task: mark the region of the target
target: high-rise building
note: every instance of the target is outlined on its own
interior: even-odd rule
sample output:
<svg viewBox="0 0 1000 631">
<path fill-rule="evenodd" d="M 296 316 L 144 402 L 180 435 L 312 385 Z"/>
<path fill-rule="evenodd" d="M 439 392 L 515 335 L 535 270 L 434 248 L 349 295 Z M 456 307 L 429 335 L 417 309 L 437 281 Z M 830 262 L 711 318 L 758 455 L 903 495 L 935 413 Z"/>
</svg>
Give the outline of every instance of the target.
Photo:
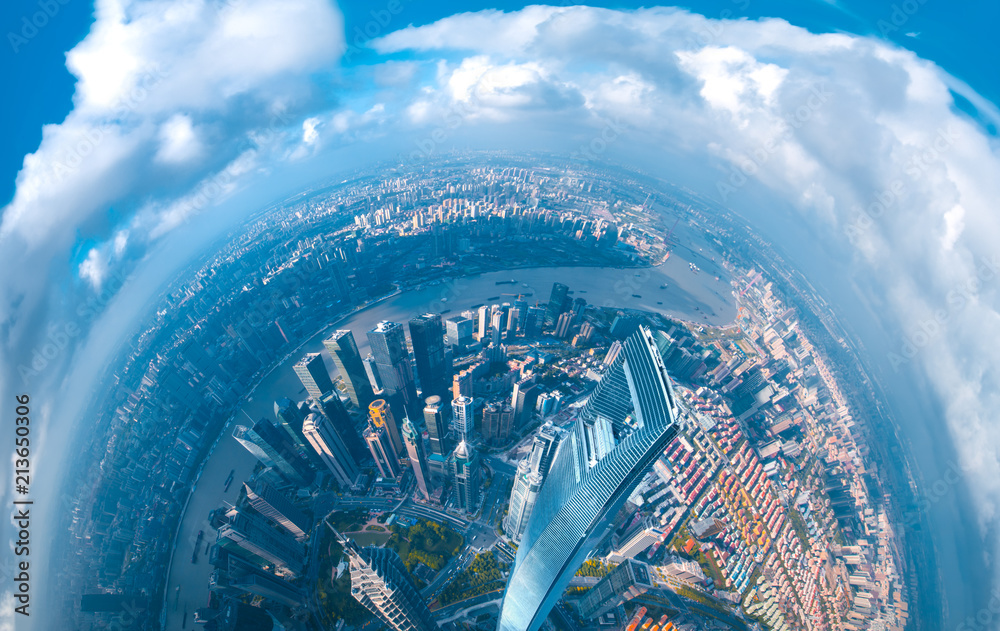
<svg viewBox="0 0 1000 631">
<path fill-rule="evenodd" d="M 454 316 L 446 320 L 446 331 L 448 340 L 448 344 L 458 352 L 463 350 L 472 344 L 474 323 L 472 319 L 462 316 Z"/>
<path fill-rule="evenodd" d="M 502 444 L 510 438 L 514 424 L 514 409 L 505 402 L 492 402 L 484 406 L 482 422 L 482 434 L 485 441 L 492 445 Z"/>
<path fill-rule="evenodd" d="M 474 377 L 472 371 L 465 369 L 453 376 L 452 394 L 452 398 L 456 399 L 463 396 L 470 397 L 473 393 Z"/>
<path fill-rule="evenodd" d="M 532 470 L 528 459 L 524 459 L 519 463 L 515 475 L 509 503 L 508 512 L 503 521 L 503 529 L 506 535 L 516 543 L 520 542 L 544 479 L 540 474 Z"/>
<path fill-rule="evenodd" d="M 476 330 L 476 338 L 484 345 L 488 344 L 486 340 L 490 321 L 490 306 L 486 305 L 481 305 L 478 311 L 478 314 Z"/>
<path fill-rule="evenodd" d="M 294 443 L 301 448 L 305 448 L 307 444 L 302 433 L 302 424 L 304 417 L 301 413 L 296 403 L 287 398 L 282 398 L 275 401 L 274 408 L 275 415 L 278 427 L 284 431 Z"/>
<path fill-rule="evenodd" d="M 426 501 L 430 501 L 430 477 L 427 465 L 426 455 L 423 448 L 422 436 L 417 431 L 409 419 L 405 419 L 403 425 L 403 439 L 416 481 L 418 490 Z"/>
<path fill-rule="evenodd" d="M 422 393 L 424 397 L 432 395 L 445 395 L 450 385 L 451 376 L 445 356 L 444 329 L 440 315 L 430 313 L 412 318 L 409 322 L 409 327 L 413 353 Z"/>
<path fill-rule="evenodd" d="M 360 463 L 367 457 L 367 450 L 363 441 L 355 426 L 354 421 L 337 393 L 329 393 L 320 400 L 318 410 L 332 423 L 333 427 L 344 443 L 355 462 Z"/>
<path fill-rule="evenodd" d="M 525 337 L 536 337 L 541 334 L 545 319 L 546 309 L 539 306 L 533 306 L 528 308 L 527 316 L 525 321 L 524 330 Z"/>
<path fill-rule="evenodd" d="M 473 447 L 464 441 L 457 445 L 448 462 L 455 491 L 455 502 L 458 507 L 468 513 L 473 513 L 478 509 L 481 478 L 479 456 Z"/>
<path fill-rule="evenodd" d="M 677 406 L 660 350 L 660 334 L 641 327 L 624 344 L 620 357 L 608 370 L 626 375 L 637 427 L 629 433 L 623 432 L 616 447 L 592 467 L 581 461 L 575 432 L 561 441 L 543 487 L 539 493 L 520 543 L 502 604 L 498 630 L 503 631 L 537 631 L 568 585 L 573 575 L 607 531 L 610 520 L 619 511 L 653 463 L 677 433 Z M 612 396 L 615 390 L 608 389 L 592 396 Z"/>
<path fill-rule="evenodd" d="M 373 390 L 355 341 L 353 334 L 350 330 L 337 330 L 331 337 L 324 341 L 324 346 L 330 354 L 344 381 L 348 396 L 353 404 L 361 410 L 365 410 L 374 398 Z"/>
<path fill-rule="evenodd" d="M 402 442 L 400 429 L 396 420 L 396 417 L 390 404 L 384 399 L 376 399 L 369 405 L 369 425 L 376 427 L 385 427 L 387 439 L 390 441 L 396 455 L 404 453 Z"/>
<path fill-rule="evenodd" d="M 341 536 L 341 542 L 350 560 L 351 593 L 354 598 L 395 631 L 431 631 L 438 628 L 429 609 L 416 588 L 399 556 L 392 549 L 371 547 L 359 548 L 356 543 Z"/>
<path fill-rule="evenodd" d="M 647 517 L 623 536 L 619 544 L 610 556 L 612 561 L 619 562 L 625 559 L 632 559 L 663 538 L 664 532 L 651 517 Z"/>
<path fill-rule="evenodd" d="M 325 366 L 321 353 L 308 353 L 294 365 L 294 371 L 307 391 L 309 397 L 319 400 L 323 394 L 334 390 L 334 385 Z"/>
<path fill-rule="evenodd" d="M 536 402 L 540 391 L 540 387 L 533 383 L 533 378 L 527 378 L 520 381 L 515 385 L 512 397 L 512 401 L 515 412 L 515 417 L 514 426 L 520 428 L 529 424 L 534 415 Z"/>
<path fill-rule="evenodd" d="M 251 513 L 238 511 L 231 517 L 229 522 L 221 526 L 218 533 L 218 544 L 227 549 L 247 557 L 262 566 L 272 566 L 277 573 L 293 577 L 301 574 L 304 566 L 305 558 L 303 546 L 289 534 L 270 525 L 263 516 Z"/>
<path fill-rule="evenodd" d="M 210 551 L 210 561 L 216 568 L 209 579 L 209 588 L 212 592 L 237 598 L 247 593 L 276 602 L 291 608 L 303 605 L 306 601 L 306 595 L 289 581 L 261 569 L 251 561 L 236 553 L 228 550 L 216 544 Z"/>
<path fill-rule="evenodd" d="M 581 617 L 585 619 L 593 619 L 599 617 L 647 591 L 653 587 L 653 582 L 646 564 L 628 559 L 621 563 L 605 576 L 581 598 L 579 606 Z"/>
<path fill-rule="evenodd" d="M 398 455 L 388 437 L 388 429 L 384 426 L 370 425 L 364 432 L 363 437 L 367 444 L 381 476 L 385 478 L 399 478 L 400 472 Z"/>
<path fill-rule="evenodd" d="M 232 436 L 265 465 L 276 470 L 291 483 L 304 486 L 312 482 L 314 473 L 305 457 L 299 453 L 298 448 L 285 431 L 281 430 L 265 419 L 261 419 L 251 428 L 241 425 L 236 426 Z"/>
<path fill-rule="evenodd" d="M 397 323 L 383 320 L 367 333 L 378 374 L 382 382 L 385 396 L 399 395 L 402 399 L 407 416 L 420 417 L 420 402 L 417 396 L 413 373 L 403 327 Z"/>
<path fill-rule="evenodd" d="M 308 516 L 276 489 L 262 480 L 258 480 L 252 485 L 244 483 L 248 504 L 258 513 L 284 528 L 295 538 L 300 541 L 304 539 L 310 526 Z"/>
<path fill-rule="evenodd" d="M 564 306 L 567 301 L 569 289 L 567 285 L 556 282 L 553 285 L 546 311 L 544 325 L 550 327 L 554 327 L 560 314 L 565 310 Z"/>
<path fill-rule="evenodd" d="M 349 488 L 353 486 L 359 474 L 357 464 L 348 447 L 346 442 L 334 426 L 332 421 L 324 415 L 314 413 L 309 415 L 303 423 L 303 432 L 312 447 L 326 466 L 333 474 L 341 488 Z"/>
<path fill-rule="evenodd" d="M 451 402 L 455 429 L 458 433 L 458 441 L 472 440 L 474 432 L 474 418 L 475 410 L 474 399 L 469 396 L 460 396 Z"/>
<path fill-rule="evenodd" d="M 572 313 L 567 311 L 559 315 L 557 321 L 554 331 L 554 336 L 559 339 L 563 339 L 567 337 L 573 322 L 574 317 Z"/>
<path fill-rule="evenodd" d="M 427 428 L 431 452 L 440 455 L 446 455 L 449 451 L 446 437 L 450 419 L 450 406 L 442 402 L 441 396 L 435 395 L 427 398 L 423 413 L 424 420 Z"/>
</svg>

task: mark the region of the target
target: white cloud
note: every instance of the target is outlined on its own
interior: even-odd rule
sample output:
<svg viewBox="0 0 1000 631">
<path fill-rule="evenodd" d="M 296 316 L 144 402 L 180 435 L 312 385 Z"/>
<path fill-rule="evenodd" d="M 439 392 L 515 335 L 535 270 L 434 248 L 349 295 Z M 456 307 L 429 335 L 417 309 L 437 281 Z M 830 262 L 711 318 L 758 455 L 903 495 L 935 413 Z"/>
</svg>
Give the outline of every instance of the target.
<svg viewBox="0 0 1000 631">
<path fill-rule="evenodd" d="M 196 158 L 202 153 L 202 145 L 193 127 L 191 117 L 181 114 L 175 114 L 160 126 L 159 137 L 160 145 L 155 157 L 157 161 L 168 163 L 184 163 Z"/>
</svg>

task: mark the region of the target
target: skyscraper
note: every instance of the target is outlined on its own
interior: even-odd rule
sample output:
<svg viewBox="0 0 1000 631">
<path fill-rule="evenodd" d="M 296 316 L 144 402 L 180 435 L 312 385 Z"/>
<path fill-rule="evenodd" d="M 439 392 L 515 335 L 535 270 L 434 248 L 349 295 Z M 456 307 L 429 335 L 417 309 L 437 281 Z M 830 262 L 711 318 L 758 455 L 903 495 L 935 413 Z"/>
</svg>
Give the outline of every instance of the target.
<svg viewBox="0 0 1000 631">
<path fill-rule="evenodd" d="M 274 408 L 275 415 L 278 427 L 282 429 L 296 445 L 302 448 L 306 448 L 306 442 L 302 433 L 302 424 L 304 417 L 301 413 L 296 403 L 287 398 L 282 398 L 275 401 Z"/>
<path fill-rule="evenodd" d="M 403 327 L 397 323 L 383 320 L 367 333 L 378 374 L 382 382 L 385 396 L 400 395 L 408 416 L 420 417 L 420 403 L 418 399 Z"/>
<path fill-rule="evenodd" d="M 331 337 L 324 341 L 324 345 L 332 357 L 335 364 L 344 380 L 348 396 L 353 404 L 361 410 L 365 410 L 374 398 L 374 393 L 351 330 L 337 330 Z"/>
<path fill-rule="evenodd" d="M 505 402 L 492 402 L 484 406 L 482 422 L 482 434 L 485 441 L 492 445 L 502 444 L 510 438 L 514 423 L 514 409 Z"/>
<path fill-rule="evenodd" d="M 401 437 L 401 433 L 391 406 L 385 399 L 376 399 L 369 405 L 369 425 L 376 427 L 385 427 L 387 439 L 390 441 L 394 452 L 398 455 L 404 453 Z"/>
<path fill-rule="evenodd" d="M 435 395 L 427 398 L 423 413 L 424 420 L 427 427 L 431 452 L 440 455 L 446 455 L 448 451 L 446 436 L 448 431 L 450 407 L 443 403 L 440 396 Z"/>
<path fill-rule="evenodd" d="M 623 536 L 617 547 L 610 556 L 613 562 L 620 562 L 625 559 L 632 559 L 658 541 L 662 540 L 664 532 L 651 517 L 647 517 Z"/>
<path fill-rule="evenodd" d="M 363 361 L 364 368 L 369 381 L 369 383 L 375 393 L 381 393 L 383 390 L 383 384 L 381 378 L 378 373 L 378 368 L 373 357 L 370 352 Z"/>
<path fill-rule="evenodd" d="M 371 426 L 364 431 L 363 438 L 367 444 L 381 476 L 385 478 L 398 478 L 401 472 L 397 453 L 388 437 L 387 427 L 383 426 Z"/>
<path fill-rule="evenodd" d="M 546 309 L 545 320 L 545 326 L 554 327 L 560 314 L 564 311 L 564 304 L 567 300 L 568 292 L 569 289 L 567 285 L 556 282 L 553 286 L 548 304 Z"/>
<path fill-rule="evenodd" d="M 445 358 L 444 329 L 440 315 L 430 313 L 412 318 L 409 322 L 409 328 L 414 358 L 423 396 L 438 395 L 445 395 L 450 385 L 451 378 Z"/>
<path fill-rule="evenodd" d="M 421 435 L 418 433 L 409 419 L 405 419 L 403 425 L 403 439 L 417 484 L 418 490 L 425 500 L 430 500 L 429 484 L 430 480 L 426 456 L 423 447 Z"/>
<path fill-rule="evenodd" d="M 508 510 L 503 522 L 503 529 L 506 535 L 516 543 L 520 541 L 544 480 L 540 474 L 532 470 L 528 459 L 524 459 L 519 463 L 514 478 Z"/>
<path fill-rule="evenodd" d="M 291 483 L 303 486 L 311 483 L 314 474 L 307 460 L 298 452 L 298 448 L 283 430 L 279 430 L 276 426 L 265 419 L 261 419 L 251 428 L 241 425 L 236 426 L 232 435 L 240 443 L 266 466 L 274 468 Z"/>
<path fill-rule="evenodd" d="M 270 565 L 280 574 L 294 577 L 301 574 L 305 559 L 303 546 L 287 533 L 272 527 L 263 516 L 251 513 L 236 512 L 229 522 L 219 528 L 218 543 L 225 548 L 236 552 L 258 563 L 262 566 Z"/>
<path fill-rule="evenodd" d="M 478 310 L 476 328 L 476 337 L 484 346 L 488 343 L 486 339 L 490 321 L 490 307 L 487 305 L 482 305 Z"/>
<path fill-rule="evenodd" d="M 308 353 L 294 365 L 294 370 L 307 392 L 309 397 L 319 400 L 323 394 L 334 390 L 334 385 L 328 373 L 320 353 Z"/>
<path fill-rule="evenodd" d="M 346 446 L 348 451 L 357 463 L 361 463 L 367 456 L 367 449 L 357 430 L 350 414 L 336 393 L 329 393 L 320 400 L 318 408 L 322 414 L 331 422 L 334 429 Z"/>
<path fill-rule="evenodd" d="M 446 331 L 449 345 L 454 348 L 458 352 L 471 345 L 473 338 L 473 320 L 463 316 L 454 316 L 446 320 Z"/>
<path fill-rule="evenodd" d="M 574 317 L 572 313 L 568 311 L 559 315 L 557 321 L 553 334 L 556 338 L 563 339 L 567 337 L 573 322 Z"/>
<path fill-rule="evenodd" d="M 459 433 L 458 441 L 472 440 L 474 431 L 474 411 L 475 413 L 474 399 L 468 396 L 460 396 L 451 402 L 455 429 Z"/>
<path fill-rule="evenodd" d="M 472 446 L 463 441 L 457 445 L 448 462 L 455 491 L 455 502 L 458 507 L 468 513 L 473 513 L 478 509 L 480 484 L 480 467 L 478 454 Z"/>
<path fill-rule="evenodd" d="M 572 432 L 560 444 L 544 485 L 540 491 L 520 544 L 504 597 L 498 629 L 502 631 L 537 631 L 579 567 L 606 531 L 610 517 L 617 513 L 652 464 L 677 432 L 677 406 L 657 340 L 663 335 L 641 327 L 625 343 L 619 357 L 609 370 L 626 376 L 637 427 L 630 433 L 623 432 L 617 446 L 592 467 L 581 461 L 576 432 Z M 609 389 L 591 396 L 611 396 L 613 389 Z"/>
<path fill-rule="evenodd" d="M 262 480 L 257 480 L 252 487 L 248 483 L 244 483 L 248 503 L 256 512 L 264 516 L 285 529 L 295 538 L 300 541 L 304 539 L 310 526 L 308 517 L 287 498 L 276 489 Z"/>
<path fill-rule="evenodd" d="M 341 488 L 349 488 L 354 485 L 359 473 L 356 461 L 351 454 L 345 441 L 334 426 L 332 421 L 323 415 L 314 413 L 309 415 L 303 423 L 303 433 L 324 464 L 333 474 Z"/>
<path fill-rule="evenodd" d="M 527 378 L 518 382 L 515 386 L 512 395 L 512 401 L 515 413 L 514 427 L 521 428 L 530 423 L 534 415 L 536 402 L 540 391 L 540 387 L 533 383 L 533 378 Z"/>
<path fill-rule="evenodd" d="M 429 609 L 417 590 L 399 556 L 392 549 L 371 547 L 359 548 L 355 542 L 340 536 L 341 543 L 350 560 L 351 584 L 351 593 L 354 598 L 380 619 L 396 631 L 430 631 L 438 628 Z"/>
<path fill-rule="evenodd" d="M 646 564 L 628 559 L 621 563 L 603 578 L 580 599 L 579 609 L 581 616 L 585 619 L 593 619 L 644 593 L 654 586 Z"/>
</svg>

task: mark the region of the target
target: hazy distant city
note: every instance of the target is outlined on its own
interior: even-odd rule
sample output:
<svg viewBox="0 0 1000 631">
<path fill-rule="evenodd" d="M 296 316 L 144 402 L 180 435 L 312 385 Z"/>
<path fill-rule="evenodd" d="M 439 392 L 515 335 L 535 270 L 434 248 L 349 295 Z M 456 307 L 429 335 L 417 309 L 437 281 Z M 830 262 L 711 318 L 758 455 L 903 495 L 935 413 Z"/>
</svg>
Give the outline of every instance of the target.
<svg viewBox="0 0 1000 631">
<path fill-rule="evenodd" d="M 907 519 L 913 484 L 858 350 L 811 286 L 746 226 L 691 194 L 633 172 L 529 156 L 475 154 L 429 161 L 419 169 L 384 166 L 298 196 L 258 214 L 165 292 L 105 377 L 91 408 L 92 423 L 66 481 L 65 537 L 57 543 L 59 612 L 71 629 L 255 630 L 602 629 L 619 631 L 903 629 L 915 614 L 927 574 L 918 517 Z"/>
</svg>

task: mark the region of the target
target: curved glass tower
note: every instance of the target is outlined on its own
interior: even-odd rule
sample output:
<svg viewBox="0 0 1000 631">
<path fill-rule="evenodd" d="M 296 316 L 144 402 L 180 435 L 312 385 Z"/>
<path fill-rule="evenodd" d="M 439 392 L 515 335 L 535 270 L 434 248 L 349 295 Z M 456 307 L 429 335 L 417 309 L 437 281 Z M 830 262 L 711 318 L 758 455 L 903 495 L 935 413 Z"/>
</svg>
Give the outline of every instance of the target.
<svg viewBox="0 0 1000 631">
<path fill-rule="evenodd" d="M 603 418 L 616 423 L 624 406 L 631 410 L 636 428 L 592 467 L 580 456 L 587 451 L 577 446 L 578 432 L 571 432 L 560 444 L 548 478 L 542 488 L 522 539 L 503 601 L 498 629 L 502 631 L 537 631 L 570 582 L 571 578 L 606 531 L 611 518 L 624 504 L 648 469 L 677 433 L 677 410 L 670 382 L 655 334 L 645 327 L 641 327 L 625 341 L 622 351 L 602 379 L 615 384 L 628 383 L 628 400 L 604 401 L 605 397 L 625 398 L 621 387 L 598 388 L 588 403 L 588 416 L 603 417 L 602 411 L 612 412 L 617 418 Z"/>
</svg>

